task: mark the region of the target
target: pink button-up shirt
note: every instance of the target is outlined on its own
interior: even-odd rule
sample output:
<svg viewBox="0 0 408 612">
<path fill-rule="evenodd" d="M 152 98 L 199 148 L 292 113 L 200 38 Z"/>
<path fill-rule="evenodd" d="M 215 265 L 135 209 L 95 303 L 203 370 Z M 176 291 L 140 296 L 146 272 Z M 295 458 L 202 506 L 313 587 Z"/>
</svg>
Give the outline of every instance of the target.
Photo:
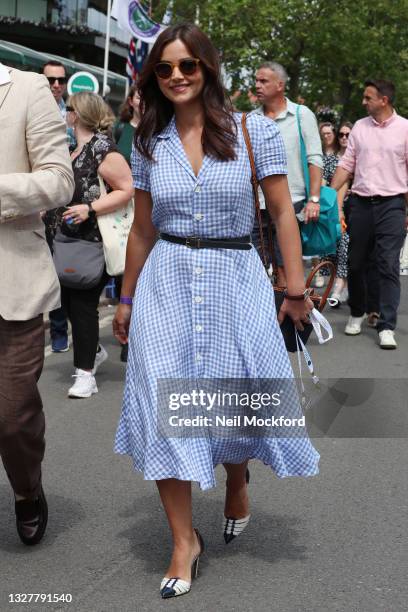
<svg viewBox="0 0 408 612">
<path fill-rule="evenodd" d="M 371 196 L 376 195 L 387 196 L 400 194 L 408 192 L 408 120 L 398 115 L 394 111 L 393 115 L 382 123 L 378 123 L 370 116 L 357 121 L 351 132 L 347 149 L 338 165 L 354 175 L 352 192 L 362 196 Z"/>
</svg>

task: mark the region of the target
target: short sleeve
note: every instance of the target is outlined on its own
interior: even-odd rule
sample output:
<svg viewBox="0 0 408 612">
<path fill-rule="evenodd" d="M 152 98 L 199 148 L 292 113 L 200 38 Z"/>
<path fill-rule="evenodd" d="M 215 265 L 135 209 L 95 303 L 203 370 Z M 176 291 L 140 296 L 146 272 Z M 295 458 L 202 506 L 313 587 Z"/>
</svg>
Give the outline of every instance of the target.
<svg viewBox="0 0 408 612">
<path fill-rule="evenodd" d="M 286 153 L 284 143 L 277 124 L 271 119 L 262 115 L 256 114 L 251 114 L 248 118 L 247 125 L 254 152 L 256 170 L 258 182 L 267 176 L 274 175 L 287 175 L 287 164 Z"/>
<path fill-rule="evenodd" d="M 102 163 L 108 153 L 114 152 L 118 152 L 118 148 L 111 138 L 104 134 L 100 134 L 98 133 L 93 146 L 93 154 L 96 161 L 97 167 Z"/>
<path fill-rule="evenodd" d="M 133 186 L 138 189 L 150 192 L 150 169 L 151 165 L 150 161 L 137 150 L 133 143 L 132 147 L 131 160 L 131 167 L 133 179 Z"/>
</svg>

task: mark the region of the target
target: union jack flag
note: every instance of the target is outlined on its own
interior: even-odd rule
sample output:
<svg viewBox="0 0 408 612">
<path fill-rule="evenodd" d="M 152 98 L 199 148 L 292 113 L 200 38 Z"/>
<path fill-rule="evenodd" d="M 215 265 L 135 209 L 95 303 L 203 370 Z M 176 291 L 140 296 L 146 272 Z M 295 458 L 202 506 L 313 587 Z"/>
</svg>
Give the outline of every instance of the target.
<svg viewBox="0 0 408 612">
<path fill-rule="evenodd" d="M 136 80 L 141 71 L 144 61 L 148 54 L 149 47 L 148 43 L 138 40 L 140 39 L 132 38 L 130 42 L 128 56 L 126 66 L 126 73 L 131 86 Z"/>
</svg>

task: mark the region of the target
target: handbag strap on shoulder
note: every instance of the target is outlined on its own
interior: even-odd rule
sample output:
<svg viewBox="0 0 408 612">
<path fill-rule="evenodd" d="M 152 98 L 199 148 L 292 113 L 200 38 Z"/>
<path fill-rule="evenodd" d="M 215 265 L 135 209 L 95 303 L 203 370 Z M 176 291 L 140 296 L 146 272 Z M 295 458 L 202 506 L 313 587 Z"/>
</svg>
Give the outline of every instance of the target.
<svg viewBox="0 0 408 612">
<path fill-rule="evenodd" d="M 255 160 L 251 141 L 246 124 L 247 114 L 243 112 L 241 122 L 243 135 L 247 150 L 251 169 L 251 182 L 253 191 L 256 214 L 257 216 L 260 234 L 261 249 L 264 266 L 267 267 L 267 261 L 262 221 L 258 191 L 259 185 L 256 175 L 256 171 Z"/>
<path fill-rule="evenodd" d="M 308 199 L 310 191 L 310 178 L 308 165 L 307 158 L 306 148 L 301 128 L 300 113 L 300 105 L 297 105 L 296 112 L 296 117 L 298 129 L 300 146 L 300 150 L 303 170 L 306 192 L 306 199 Z"/>
</svg>

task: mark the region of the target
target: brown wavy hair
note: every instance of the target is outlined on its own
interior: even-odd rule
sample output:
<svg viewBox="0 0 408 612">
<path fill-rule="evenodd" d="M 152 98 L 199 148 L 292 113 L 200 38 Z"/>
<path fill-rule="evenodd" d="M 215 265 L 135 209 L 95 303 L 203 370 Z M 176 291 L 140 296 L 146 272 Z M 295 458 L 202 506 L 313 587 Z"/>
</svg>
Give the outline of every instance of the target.
<svg viewBox="0 0 408 612">
<path fill-rule="evenodd" d="M 162 32 L 156 41 L 145 64 L 139 79 L 139 84 L 141 120 L 135 132 L 135 147 L 148 159 L 153 159 L 151 151 L 152 139 L 166 127 L 174 114 L 173 103 L 165 97 L 159 88 L 154 70 L 155 65 L 161 60 L 163 49 L 170 43 L 176 40 L 181 40 L 190 51 L 192 56 L 199 59 L 204 75 L 204 87 L 201 95 L 204 114 L 204 125 L 202 137 L 202 142 L 204 153 L 224 161 L 236 158 L 235 146 L 237 138 L 237 127 L 233 117 L 233 110 L 231 102 L 226 94 L 222 83 L 219 56 L 218 52 L 208 37 L 195 25 L 187 23 L 170 26 Z"/>
</svg>

